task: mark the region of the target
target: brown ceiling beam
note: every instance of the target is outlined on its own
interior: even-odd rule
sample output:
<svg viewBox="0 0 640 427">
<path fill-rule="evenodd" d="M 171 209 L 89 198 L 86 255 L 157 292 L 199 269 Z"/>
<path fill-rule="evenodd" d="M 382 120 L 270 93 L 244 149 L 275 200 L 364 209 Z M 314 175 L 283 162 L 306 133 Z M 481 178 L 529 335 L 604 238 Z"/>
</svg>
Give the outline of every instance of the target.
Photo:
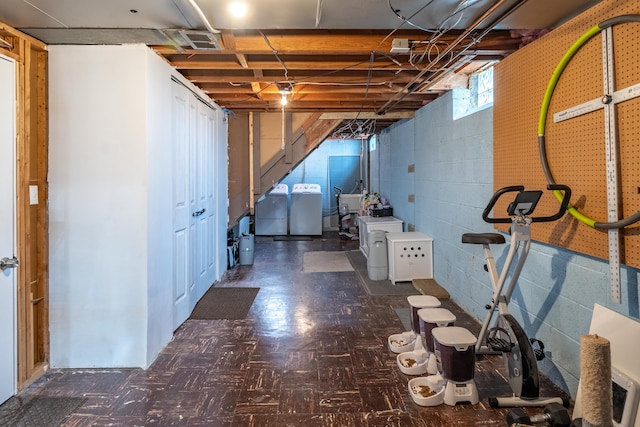
<svg viewBox="0 0 640 427">
<path fill-rule="evenodd" d="M 365 98 L 361 96 L 356 97 L 352 96 L 327 93 L 323 95 L 294 95 L 292 99 L 289 99 L 289 103 L 295 107 L 299 103 L 322 102 L 342 102 L 346 101 L 351 102 L 359 102 L 358 99 L 367 102 L 381 102 L 387 100 L 389 95 L 371 94 Z M 225 93 L 207 92 L 208 95 L 220 102 L 230 102 L 239 100 L 243 101 L 256 97 L 249 94 L 231 94 Z M 420 96 L 413 96 L 406 101 L 414 101 L 419 102 L 425 100 L 431 100 L 435 98 L 432 93 L 423 94 Z M 280 96 L 261 95 L 259 99 L 269 102 L 280 102 Z"/>
<path fill-rule="evenodd" d="M 375 110 L 379 108 L 382 104 L 364 104 L 355 102 L 349 103 L 344 102 L 339 104 L 333 103 L 326 103 L 318 102 L 314 103 L 305 104 L 290 110 L 297 112 L 333 112 L 337 111 L 350 112 L 368 112 L 375 113 Z M 218 103 L 223 107 L 236 111 L 271 111 L 276 112 L 281 111 L 281 106 L 279 102 L 271 103 L 254 103 L 228 102 L 226 103 Z M 404 110 L 417 110 L 424 105 L 416 103 L 414 104 L 406 104 L 398 106 L 398 111 Z"/>
<path fill-rule="evenodd" d="M 385 38 L 385 35 L 368 35 L 364 34 L 356 35 L 332 34 L 318 34 L 308 35 L 300 34 L 278 35 L 273 35 L 265 34 L 270 44 L 277 52 L 282 53 L 306 51 L 311 52 L 353 52 L 356 46 L 358 50 L 371 52 L 377 50 L 388 52 L 391 48 L 392 42 L 392 38 Z M 271 50 L 264 39 L 261 35 L 256 36 L 244 35 L 238 39 L 237 49 L 251 51 L 260 51 L 268 48 Z"/>
<path fill-rule="evenodd" d="M 221 51 L 186 49 L 179 51 L 174 48 L 155 46 L 153 49 L 159 54 L 166 57 L 178 59 L 186 57 L 199 57 L 206 56 L 216 57 L 233 55 L 258 56 L 272 55 L 275 53 L 266 50 L 258 51 L 227 50 Z M 376 57 L 385 56 L 393 57 L 398 60 L 406 61 L 408 57 L 409 53 L 391 53 L 390 51 L 380 50 L 373 51 L 360 49 L 356 47 L 350 51 L 292 51 L 294 50 L 279 51 L 277 54 L 283 57 L 290 56 L 315 56 L 319 55 L 330 56 L 351 56 L 366 57 L 375 51 Z M 479 46 L 470 51 L 477 54 L 498 55 L 505 56 L 517 50 L 518 46 L 513 47 L 509 45 L 501 45 L 497 47 L 490 46 L 486 48 Z M 422 53 L 423 49 L 416 49 L 413 53 L 417 55 Z"/>
<path fill-rule="evenodd" d="M 307 86 L 302 87 L 298 86 L 294 86 L 293 94 L 330 94 L 334 93 L 341 94 L 358 94 L 373 93 L 388 94 L 397 92 L 402 87 L 390 87 L 386 85 L 376 85 L 367 87 L 365 84 L 361 85 L 349 87 L 345 86 Z M 263 88 L 257 83 L 252 83 L 250 86 L 246 84 L 244 92 L 255 92 L 259 91 L 264 94 L 268 94 L 280 97 L 278 88 L 274 85 Z M 200 86 L 200 88 L 210 93 L 238 93 L 243 91 L 242 88 L 231 86 L 222 87 L 205 84 Z"/>
<path fill-rule="evenodd" d="M 333 112 L 337 111 L 348 112 L 373 112 L 380 107 L 380 104 L 365 104 L 355 102 L 351 103 L 312 103 L 297 107 L 292 111 L 299 112 Z M 253 112 L 257 111 L 272 112 L 277 112 L 281 111 L 281 105 L 278 103 L 218 103 L 222 106 L 236 112 Z M 414 103 L 416 104 L 408 104 L 398 105 L 396 108 L 397 111 L 408 110 L 416 110 L 422 107 L 422 104 Z M 380 120 L 386 120 L 384 118 Z"/>
<path fill-rule="evenodd" d="M 292 34 L 285 36 L 267 36 L 269 42 L 279 54 L 286 54 L 308 52 L 308 53 L 345 54 L 359 52 L 366 55 L 372 51 L 378 51 L 389 52 L 391 48 L 392 38 L 382 42 L 385 36 L 381 35 L 344 35 L 340 34 L 326 35 L 298 35 Z M 235 49 L 230 49 L 225 41 L 225 49 L 220 50 L 217 54 L 228 54 L 237 51 L 247 54 L 257 54 L 274 53 L 272 49 L 261 35 L 235 34 Z M 168 46 L 154 46 L 155 50 L 163 55 L 170 55 L 180 53 L 175 47 Z M 192 49 L 184 49 L 190 54 L 216 54 L 215 52 Z"/>
<path fill-rule="evenodd" d="M 220 62 L 241 55 L 249 61 L 253 58 L 257 60 L 263 60 L 267 58 L 277 62 L 276 53 L 269 51 L 258 52 L 237 50 L 229 51 L 193 50 L 180 52 L 162 54 L 173 62 L 180 62 L 187 61 L 193 58 L 197 61 L 203 61 Z M 298 60 L 309 57 L 325 60 L 348 58 L 353 62 L 370 61 L 372 51 L 363 51 L 356 48 L 349 52 L 329 52 L 320 50 L 314 51 L 297 51 L 277 52 L 277 56 L 284 61 L 293 59 Z M 498 47 L 493 46 L 485 48 L 479 46 L 466 50 L 466 54 L 504 56 L 516 50 L 518 46 L 508 46 L 502 45 Z M 382 51 L 375 51 L 374 60 L 392 59 L 399 62 L 408 63 L 409 59 L 409 53 L 393 53 Z M 425 56 L 431 54 L 432 57 L 436 55 L 437 49 L 421 47 L 412 51 L 413 57 L 419 57 L 427 52 Z M 453 49 L 454 54 L 463 49 Z"/>
<path fill-rule="evenodd" d="M 252 92 L 256 94 L 261 94 L 263 90 L 259 82 L 252 82 L 251 84 Z M 232 91 L 236 92 L 239 90 L 235 89 L 231 89 Z"/>
<path fill-rule="evenodd" d="M 391 61 L 376 61 L 372 64 L 365 62 L 341 61 L 310 60 L 308 61 L 284 61 L 285 65 L 289 71 L 294 70 L 317 70 L 321 71 L 328 70 L 344 69 L 359 70 L 387 70 L 402 71 L 412 67 L 399 65 Z M 172 64 L 177 68 L 181 70 L 211 70 L 215 69 L 220 70 L 236 70 L 244 68 L 236 62 L 222 61 L 173 61 Z M 275 60 L 273 61 L 249 61 L 249 68 L 256 68 L 264 70 L 275 70 L 283 68 L 282 64 Z"/>
<path fill-rule="evenodd" d="M 222 34 L 222 42 L 225 50 L 235 51 L 236 49 L 234 33 L 227 31 Z M 235 55 L 237 60 L 239 64 L 243 68 L 249 68 L 245 53 L 236 53 Z"/>
<path fill-rule="evenodd" d="M 415 111 L 405 111 L 403 112 L 391 112 L 384 115 L 379 115 L 374 112 L 363 112 L 359 113 L 349 112 L 323 112 L 319 118 L 320 120 L 331 119 L 336 119 L 351 120 L 356 119 L 367 120 L 371 119 L 390 120 L 410 119 L 415 117 Z"/>
<path fill-rule="evenodd" d="M 369 77 L 366 72 L 362 72 L 357 76 L 342 76 L 334 74 L 316 77 L 301 77 L 297 76 L 291 80 L 296 81 L 300 81 L 302 85 L 306 81 L 310 82 L 331 83 L 361 83 L 369 81 L 372 83 L 396 83 L 401 84 L 411 81 L 415 75 L 413 71 L 404 71 L 398 74 L 391 73 L 387 76 L 375 76 Z M 214 84 L 235 83 L 249 83 L 255 81 L 267 83 L 284 80 L 284 75 L 276 77 L 272 76 L 245 76 L 228 74 L 222 75 L 202 75 L 196 76 L 185 72 L 185 77 L 195 84 L 205 84 L 210 83 Z"/>
<path fill-rule="evenodd" d="M 189 54 L 260 54 L 273 53 L 274 48 L 279 55 L 296 54 L 311 54 L 352 55 L 356 54 L 367 55 L 373 52 L 390 53 L 392 42 L 394 38 L 404 38 L 416 42 L 426 42 L 430 36 L 423 32 L 417 32 L 404 33 L 397 31 L 390 38 L 387 31 L 370 34 L 360 32 L 356 33 L 348 32 L 335 32 L 328 34 L 321 31 L 315 32 L 294 31 L 275 35 L 265 32 L 269 45 L 261 34 L 234 33 L 226 30 L 222 35 L 224 48 L 219 51 L 209 51 L 193 49 L 184 49 Z M 503 45 L 508 50 L 517 49 L 521 39 L 511 37 L 509 31 L 494 31 L 473 46 L 474 49 L 481 50 L 485 49 L 504 50 Z M 163 55 L 170 55 L 179 53 L 177 48 L 170 46 L 154 46 L 155 50 Z M 455 31 L 441 37 L 438 42 L 440 46 L 457 40 L 458 35 Z M 418 50 L 427 43 L 416 44 Z M 232 39 L 233 43 L 228 42 Z"/>
<path fill-rule="evenodd" d="M 376 94 L 370 94 L 366 98 L 362 97 L 357 97 L 346 95 L 323 95 L 300 95 L 292 97 L 289 102 L 293 108 L 303 104 L 321 102 L 329 102 L 380 103 L 386 101 L 389 97 Z M 254 96 L 245 94 L 229 94 L 213 93 L 207 92 L 207 94 L 218 102 L 248 102 L 263 101 L 276 103 L 280 102 L 280 97 L 268 95 L 263 95 L 259 99 Z M 440 94 L 428 93 L 421 93 L 417 95 L 411 95 L 405 98 L 406 102 L 415 102 L 419 103 L 425 101 L 430 101 L 436 98 Z"/>
<path fill-rule="evenodd" d="M 342 95 L 338 94 L 311 94 L 307 95 L 303 94 L 295 94 L 289 98 L 289 102 L 295 105 L 299 102 L 324 101 L 331 102 L 335 101 L 372 102 L 378 102 L 389 98 L 389 94 L 370 94 L 366 96 L 355 96 L 352 94 L 346 94 Z M 252 93 L 222 93 L 206 91 L 208 95 L 220 101 L 235 101 L 239 100 L 244 101 L 268 101 L 279 102 L 282 96 L 271 94 L 262 94 L 261 99 Z M 432 100 L 439 96 L 440 92 L 417 92 L 408 95 L 404 98 L 409 102 L 414 101 L 419 102 L 427 100 Z"/>
</svg>

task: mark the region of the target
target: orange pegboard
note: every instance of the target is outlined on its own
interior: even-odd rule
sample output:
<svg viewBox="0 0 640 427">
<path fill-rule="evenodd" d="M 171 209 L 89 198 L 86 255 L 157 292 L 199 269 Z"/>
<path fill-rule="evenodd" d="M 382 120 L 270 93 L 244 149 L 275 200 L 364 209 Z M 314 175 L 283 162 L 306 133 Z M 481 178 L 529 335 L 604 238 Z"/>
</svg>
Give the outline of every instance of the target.
<svg viewBox="0 0 640 427">
<path fill-rule="evenodd" d="M 495 68 L 494 117 L 494 185 L 496 189 L 509 185 L 524 185 L 529 189 L 544 189 L 547 183 L 541 164 L 537 137 L 540 110 L 551 75 L 567 50 L 591 27 L 610 18 L 627 14 L 640 14 L 640 0 L 624 2 L 606 0 L 505 59 Z M 544 133 L 549 167 L 556 182 L 570 186 L 573 192 L 571 202 L 582 213 L 599 222 L 607 222 L 607 194 L 604 108 L 562 122 L 554 123 L 553 114 L 594 99 L 600 99 L 604 94 L 602 32 L 594 36 L 575 54 L 562 73 L 551 100 Z M 640 97 L 616 104 L 617 129 L 619 218 L 625 218 L 640 210 Z M 563 220 L 550 224 L 539 223 L 532 227 L 532 238 L 603 259 L 608 259 L 608 233 L 588 226 L 567 215 Z M 613 43 L 615 70 L 615 89 L 620 90 L 640 83 L 640 23 L 617 24 L 613 28 Z M 621 262 L 640 268 L 640 223 L 621 231 Z M 555 210 L 558 202 L 552 197 L 544 197 L 537 211 L 539 216 Z"/>
</svg>

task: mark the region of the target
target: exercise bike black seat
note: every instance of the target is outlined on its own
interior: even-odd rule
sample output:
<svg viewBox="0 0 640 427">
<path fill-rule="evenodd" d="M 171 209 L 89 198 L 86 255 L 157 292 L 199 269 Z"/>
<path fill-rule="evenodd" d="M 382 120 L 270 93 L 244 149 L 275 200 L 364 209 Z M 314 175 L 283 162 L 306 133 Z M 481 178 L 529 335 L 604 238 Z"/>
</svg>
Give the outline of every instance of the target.
<svg viewBox="0 0 640 427">
<path fill-rule="evenodd" d="M 505 239 L 503 235 L 498 233 L 464 233 L 462 236 L 462 243 L 477 244 L 505 244 Z"/>
</svg>

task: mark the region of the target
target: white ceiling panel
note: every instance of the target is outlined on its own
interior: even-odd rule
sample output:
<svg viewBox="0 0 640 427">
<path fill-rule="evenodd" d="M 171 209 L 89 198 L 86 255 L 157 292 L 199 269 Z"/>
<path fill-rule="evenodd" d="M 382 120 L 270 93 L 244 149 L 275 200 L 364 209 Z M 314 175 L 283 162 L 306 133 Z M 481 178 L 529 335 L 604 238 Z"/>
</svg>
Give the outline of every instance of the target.
<svg viewBox="0 0 640 427">
<path fill-rule="evenodd" d="M 3 0 L 0 4 L 0 20 L 16 28 L 56 27 L 69 28 L 174 28 L 188 26 L 189 24 L 173 0 L 30 0 Z"/>
<path fill-rule="evenodd" d="M 241 19 L 231 16 L 229 9 L 230 0 L 192 0 L 201 9 L 213 27 L 221 29 L 410 29 L 415 27 L 432 29 L 441 28 L 465 28 L 483 11 L 494 4 L 496 0 L 245 0 L 248 15 Z M 1 0 L 0 5 L 0 20 L 16 28 L 100 28 L 203 29 L 204 25 L 189 0 Z M 496 28 L 501 29 L 531 29 L 550 28 L 598 2 L 598 0 L 528 0 Z M 505 10 L 517 0 L 509 0 L 499 10 Z M 396 14 L 407 19 L 402 21 Z"/>
</svg>

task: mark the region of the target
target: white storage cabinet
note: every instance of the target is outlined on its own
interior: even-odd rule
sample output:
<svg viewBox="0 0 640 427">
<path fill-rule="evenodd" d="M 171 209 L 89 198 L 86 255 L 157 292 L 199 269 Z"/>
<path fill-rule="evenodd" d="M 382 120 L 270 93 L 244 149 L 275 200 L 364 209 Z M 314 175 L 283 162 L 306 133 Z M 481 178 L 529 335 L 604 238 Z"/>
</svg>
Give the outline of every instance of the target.
<svg viewBox="0 0 640 427">
<path fill-rule="evenodd" d="M 385 217 L 358 216 L 359 238 L 359 248 L 365 257 L 368 257 L 368 235 L 369 231 L 378 230 L 389 232 L 402 232 L 403 221 L 399 219 L 390 216 Z"/>
<path fill-rule="evenodd" d="M 432 247 L 433 239 L 425 234 L 418 232 L 393 232 L 387 234 L 388 269 L 389 279 L 394 285 L 396 282 L 409 281 L 416 279 L 429 279 L 433 278 L 433 262 Z"/>
</svg>

